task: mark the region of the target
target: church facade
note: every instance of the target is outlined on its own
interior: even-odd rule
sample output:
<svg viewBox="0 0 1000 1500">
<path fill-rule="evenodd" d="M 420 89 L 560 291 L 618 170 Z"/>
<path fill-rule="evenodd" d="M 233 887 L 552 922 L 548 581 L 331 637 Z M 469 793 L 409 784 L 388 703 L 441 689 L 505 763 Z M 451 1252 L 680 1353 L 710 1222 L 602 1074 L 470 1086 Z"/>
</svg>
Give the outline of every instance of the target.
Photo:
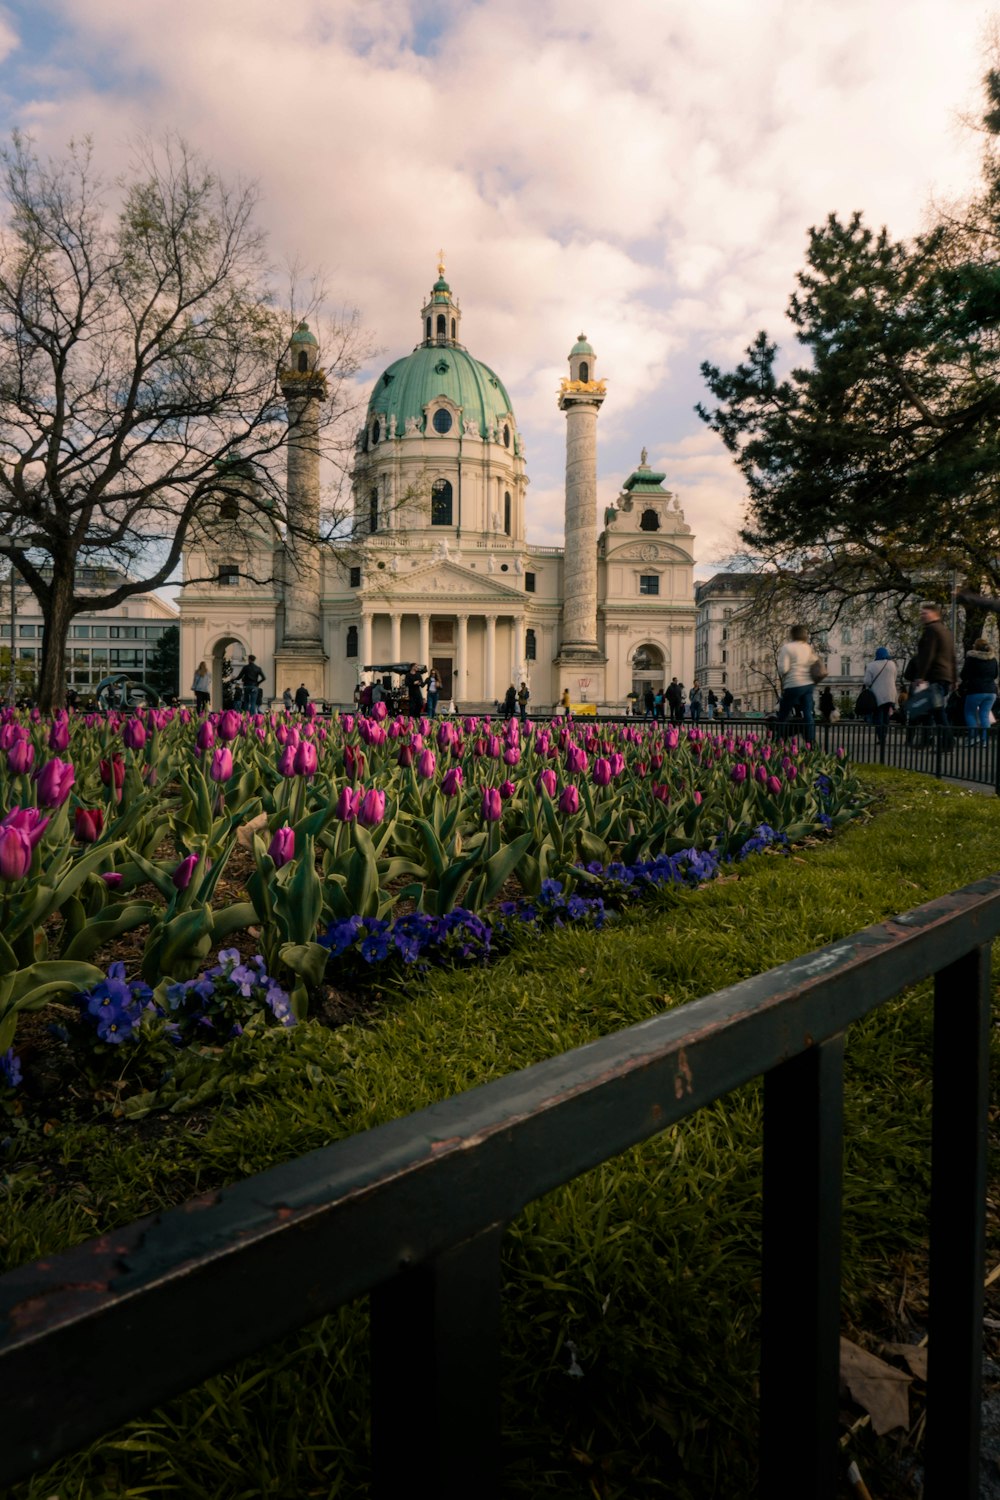
<svg viewBox="0 0 1000 1500">
<path fill-rule="evenodd" d="M 557 398 L 568 425 L 563 549 L 528 542 L 529 499 L 524 442 L 508 392 L 496 372 L 470 354 L 461 341 L 461 310 L 441 267 L 421 314 L 420 341 L 411 353 L 390 364 L 376 381 L 357 440 L 353 476 L 353 533 L 348 545 L 315 545 L 319 514 L 318 414 L 326 393 L 318 343 L 304 323 L 293 333 L 282 383 L 288 411 L 288 527 L 282 535 L 260 511 L 227 495 L 231 530 L 219 521 L 193 540 L 185 565 L 188 576 L 212 581 L 188 585 L 181 594 L 182 689 L 186 692 L 200 660 L 213 664 L 213 706 L 221 706 L 223 660 L 236 667 L 252 653 L 265 673 L 265 701 L 304 682 L 312 697 L 339 706 L 352 704 L 357 681 L 378 664 L 415 661 L 439 672 L 444 705 L 491 707 L 512 684 L 528 683 L 534 712 L 548 711 L 568 688 L 571 701 L 624 711 L 630 695 L 677 677 L 690 686 L 694 671 L 693 539 L 677 500 L 643 458 L 597 525 L 597 424 L 606 386 L 596 375 L 596 353 L 582 334 L 574 346 Z"/>
</svg>

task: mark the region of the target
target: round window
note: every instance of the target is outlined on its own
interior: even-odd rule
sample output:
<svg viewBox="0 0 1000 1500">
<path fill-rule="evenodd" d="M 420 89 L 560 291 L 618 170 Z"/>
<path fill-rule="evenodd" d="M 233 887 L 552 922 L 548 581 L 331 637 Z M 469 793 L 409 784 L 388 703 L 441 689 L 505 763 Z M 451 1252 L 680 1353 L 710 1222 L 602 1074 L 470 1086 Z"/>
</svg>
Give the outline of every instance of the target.
<svg viewBox="0 0 1000 1500">
<path fill-rule="evenodd" d="M 501 572 L 506 572 L 510 570 L 507 564 L 501 564 Z"/>
<path fill-rule="evenodd" d="M 444 408 L 440 408 L 434 412 L 433 421 L 433 426 L 435 431 L 440 434 L 447 434 L 451 429 L 453 424 L 453 420 L 451 412 Z"/>
</svg>

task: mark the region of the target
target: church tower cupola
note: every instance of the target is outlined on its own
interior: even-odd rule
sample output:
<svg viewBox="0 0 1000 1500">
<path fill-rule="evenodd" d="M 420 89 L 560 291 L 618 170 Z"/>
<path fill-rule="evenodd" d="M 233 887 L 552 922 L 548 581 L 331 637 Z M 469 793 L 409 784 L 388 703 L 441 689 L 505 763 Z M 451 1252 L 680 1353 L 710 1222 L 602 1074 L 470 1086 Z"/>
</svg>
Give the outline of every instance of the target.
<svg viewBox="0 0 1000 1500">
<path fill-rule="evenodd" d="M 593 348 L 587 340 L 585 334 L 581 332 L 576 343 L 570 352 L 569 359 L 571 381 L 587 385 L 594 381 L 595 356 Z"/>
<path fill-rule="evenodd" d="M 422 342 L 424 346 L 461 346 L 459 338 L 461 318 L 461 310 L 445 277 L 444 254 L 442 250 L 439 254 L 438 278 L 422 311 L 423 333 Z"/>
</svg>

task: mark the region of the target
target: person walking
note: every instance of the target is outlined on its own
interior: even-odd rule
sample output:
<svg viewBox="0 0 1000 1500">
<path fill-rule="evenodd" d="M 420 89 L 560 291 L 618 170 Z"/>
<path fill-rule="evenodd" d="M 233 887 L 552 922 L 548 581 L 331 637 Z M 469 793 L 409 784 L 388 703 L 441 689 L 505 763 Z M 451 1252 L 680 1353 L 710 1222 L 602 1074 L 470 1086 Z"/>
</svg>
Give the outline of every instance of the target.
<svg viewBox="0 0 1000 1500">
<path fill-rule="evenodd" d="M 526 723 L 527 708 L 530 697 L 530 692 L 525 682 L 522 681 L 518 689 L 517 697 L 520 719 L 522 724 Z"/>
<path fill-rule="evenodd" d="M 987 745 L 991 711 L 997 697 L 998 663 L 985 638 L 979 637 L 966 653 L 960 676 L 961 684 L 964 690 L 964 714 L 971 745 Z"/>
<path fill-rule="evenodd" d="M 286 688 L 283 692 L 282 699 L 284 710 L 287 714 L 292 714 L 295 704 L 294 697 L 291 688 L 286 686 Z"/>
<path fill-rule="evenodd" d="M 303 681 L 296 691 L 294 698 L 295 706 L 300 715 L 305 715 L 309 706 L 310 696 L 307 688 Z"/>
<path fill-rule="evenodd" d="M 571 713 L 571 701 L 568 687 L 565 687 L 561 696 L 560 703 L 563 711 L 564 717 L 569 717 Z"/>
<path fill-rule="evenodd" d="M 517 707 L 517 690 L 512 682 L 506 691 L 503 703 L 502 713 L 505 719 L 510 719 L 515 715 Z"/>
<path fill-rule="evenodd" d="M 702 709 L 702 690 L 697 678 L 693 684 L 689 700 L 691 722 L 698 723 L 700 720 Z"/>
<path fill-rule="evenodd" d="M 947 699 L 958 678 L 954 640 L 951 632 L 942 619 L 939 605 L 933 601 L 924 601 L 920 607 L 920 618 L 923 627 L 918 641 L 914 665 L 913 693 L 921 693 L 927 689 L 928 701 L 927 714 L 931 722 L 939 726 L 941 731 L 942 750 L 949 751 L 953 748 L 954 739 L 946 712 Z"/>
<path fill-rule="evenodd" d="M 830 685 L 828 683 L 823 689 L 820 695 L 819 701 L 819 705 L 822 722 L 827 724 L 831 722 L 833 713 L 835 711 L 836 705 Z"/>
<path fill-rule="evenodd" d="M 647 685 L 644 691 L 643 698 L 643 702 L 646 718 L 652 719 L 654 717 L 655 695 L 651 685 Z"/>
<path fill-rule="evenodd" d="M 404 679 L 404 686 L 407 692 L 409 713 L 411 717 L 416 718 L 420 717 L 424 710 L 424 701 L 422 689 L 424 685 L 424 681 L 417 663 L 412 661 Z"/>
<path fill-rule="evenodd" d="M 435 718 L 440 691 L 440 680 L 436 671 L 432 669 L 427 679 L 426 686 L 427 714 L 431 718 Z"/>
<path fill-rule="evenodd" d="M 207 711 L 210 700 L 212 685 L 212 678 L 206 662 L 202 660 L 197 666 L 192 683 L 192 689 L 194 693 L 196 702 L 196 712 L 200 715 Z"/>
<path fill-rule="evenodd" d="M 237 675 L 236 681 L 242 685 L 242 704 L 247 712 L 255 713 L 259 706 L 261 698 L 261 685 L 266 676 L 256 662 L 256 657 L 251 653 L 246 663 Z"/>
<path fill-rule="evenodd" d="M 731 691 L 727 688 L 722 700 L 723 706 L 724 716 L 728 718 L 732 717 L 733 708 L 735 700 Z"/>
<path fill-rule="evenodd" d="M 877 741 L 881 745 L 885 743 L 887 726 L 897 698 L 897 668 L 886 647 L 880 646 L 876 651 L 874 659 L 866 665 L 863 680 L 863 690 L 868 689 L 874 697 L 875 707 L 870 709 L 871 721 L 875 725 Z"/>
<path fill-rule="evenodd" d="M 789 638 L 780 648 L 777 659 L 777 666 L 782 688 L 778 711 L 778 722 L 784 724 L 789 722 L 793 712 L 800 711 L 805 721 L 805 739 L 811 746 L 815 737 L 814 710 L 815 679 L 812 670 L 819 659 L 809 642 L 809 634 L 806 626 L 797 623 L 791 629 Z"/>
</svg>

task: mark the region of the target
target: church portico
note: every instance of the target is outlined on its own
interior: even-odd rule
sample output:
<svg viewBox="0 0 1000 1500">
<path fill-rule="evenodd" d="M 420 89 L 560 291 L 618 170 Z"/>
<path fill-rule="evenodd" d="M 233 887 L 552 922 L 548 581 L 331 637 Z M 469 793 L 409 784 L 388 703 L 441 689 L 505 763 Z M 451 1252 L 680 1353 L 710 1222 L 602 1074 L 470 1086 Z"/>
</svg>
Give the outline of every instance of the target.
<svg viewBox="0 0 1000 1500">
<path fill-rule="evenodd" d="M 356 664 L 358 674 L 368 666 L 416 661 L 420 665 L 437 671 L 440 678 L 451 686 L 447 695 L 458 703 L 491 702 L 502 698 L 511 682 L 527 681 L 526 642 L 526 616 L 523 610 L 501 612 L 497 609 L 444 614 L 427 609 L 407 610 L 365 605 L 356 619 L 346 621 L 348 631 L 358 629 L 359 652 Z"/>
</svg>

